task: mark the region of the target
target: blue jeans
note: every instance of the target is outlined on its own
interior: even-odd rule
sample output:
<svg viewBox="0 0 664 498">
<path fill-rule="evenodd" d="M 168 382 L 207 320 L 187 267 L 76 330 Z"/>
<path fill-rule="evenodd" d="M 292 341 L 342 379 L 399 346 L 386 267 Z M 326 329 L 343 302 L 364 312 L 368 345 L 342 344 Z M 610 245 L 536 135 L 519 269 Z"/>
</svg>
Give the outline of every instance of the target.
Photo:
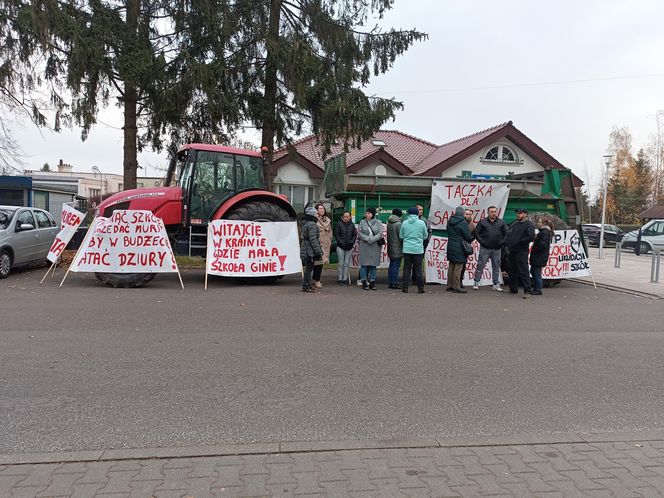
<svg viewBox="0 0 664 498">
<path fill-rule="evenodd" d="M 543 288 L 542 271 L 542 267 L 531 266 L 530 269 L 530 274 L 531 272 L 533 290 L 536 291 L 541 292 Z"/>
<path fill-rule="evenodd" d="M 392 285 L 398 285 L 398 278 L 399 270 L 402 257 L 396 258 L 390 258 L 390 261 L 388 271 L 388 283 Z"/>
<path fill-rule="evenodd" d="M 481 246 L 478 259 L 477 266 L 474 277 L 474 282 L 479 283 L 486 263 L 490 260 L 492 267 L 492 277 L 493 285 L 498 285 L 501 268 L 501 249 L 490 249 Z"/>
<path fill-rule="evenodd" d="M 364 281 L 368 280 L 370 282 L 375 282 L 376 280 L 377 270 L 376 266 L 360 266 L 360 280 Z M 367 276 L 369 277 L 367 280 Z"/>
</svg>

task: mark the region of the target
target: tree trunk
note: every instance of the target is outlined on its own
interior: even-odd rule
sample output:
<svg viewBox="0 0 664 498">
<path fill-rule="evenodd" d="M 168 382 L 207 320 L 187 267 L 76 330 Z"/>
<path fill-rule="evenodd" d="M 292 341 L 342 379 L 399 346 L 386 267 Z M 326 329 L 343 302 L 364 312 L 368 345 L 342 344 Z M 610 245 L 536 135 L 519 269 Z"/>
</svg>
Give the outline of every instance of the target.
<svg viewBox="0 0 664 498">
<path fill-rule="evenodd" d="M 267 147 L 266 159 L 264 172 L 266 188 L 272 192 L 274 175 L 273 162 L 274 143 L 276 124 L 277 78 L 277 69 L 276 58 L 273 53 L 279 41 L 279 35 L 280 17 L 282 0 L 271 0 L 271 7 L 267 42 L 265 83 L 264 98 L 264 112 L 262 128 L 262 145 Z"/>
<path fill-rule="evenodd" d="M 135 87 L 126 84 L 124 94 L 124 108 L 123 145 L 123 167 L 124 171 L 123 188 L 128 189 L 136 188 L 137 184 L 137 92 Z"/>
<path fill-rule="evenodd" d="M 130 82 L 125 81 L 124 96 L 123 157 L 124 182 L 123 189 L 132 189 L 137 187 L 137 106 L 138 94 L 136 86 Z M 127 31 L 132 37 L 137 37 L 141 3 L 141 0 L 127 0 L 127 15 L 126 19 Z"/>
</svg>

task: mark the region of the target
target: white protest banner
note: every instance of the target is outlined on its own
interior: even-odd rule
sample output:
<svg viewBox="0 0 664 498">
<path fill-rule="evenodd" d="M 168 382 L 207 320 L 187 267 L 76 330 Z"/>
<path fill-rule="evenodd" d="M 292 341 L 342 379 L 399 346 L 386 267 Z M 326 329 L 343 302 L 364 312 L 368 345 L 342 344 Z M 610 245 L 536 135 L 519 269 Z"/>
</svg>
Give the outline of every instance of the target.
<svg viewBox="0 0 664 498">
<path fill-rule="evenodd" d="M 206 274 L 225 276 L 277 276 L 302 272 L 298 230 L 295 222 L 261 222 L 226 220 L 213 220 L 208 227 Z"/>
<path fill-rule="evenodd" d="M 162 220 L 149 211 L 131 210 L 116 210 L 110 218 L 97 217 L 87 235 L 69 270 L 75 272 L 128 273 L 179 273 L 171 245 Z"/>
<path fill-rule="evenodd" d="M 359 245 L 360 239 L 358 234 L 355 244 L 352 249 L 351 258 L 351 268 L 360 268 L 359 259 Z M 387 243 L 385 243 L 381 248 L 381 253 L 380 264 L 376 268 L 389 268 L 389 258 L 387 252 Z M 387 242 L 387 228 L 387 224 L 381 223 L 381 232 L 384 240 Z M 359 229 L 359 224 L 356 224 L 356 229 Z"/>
<path fill-rule="evenodd" d="M 542 269 L 542 279 L 560 279 L 582 277 L 591 275 L 590 263 L 578 233 L 576 230 L 556 230 L 554 233 L 549 253 L 547 266 Z"/>
<path fill-rule="evenodd" d="M 67 245 L 73 237 L 84 218 L 84 214 L 64 203 L 62 206 L 61 224 L 61 228 L 48 252 L 47 259 L 53 263 L 55 263 L 65 249 Z"/>
<path fill-rule="evenodd" d="M 474 181 L 461 182 L 449 181 L 433 181 L 432 188 L 431 207 L 429 213 L 429 220 L 432 229 L 445 230 L 449 219 L 454 213 L 455 209 L 459 206 L 473 211 L 472 222 L 477 223 L 488 215 L 487 211 L 490 206 L 495 206 L 498 211 L 498 217 L 502 218 L 505 210 L 510 190 L 510 185 L 505 183 L 497 183 Z"/>
<path fill-rule="evenodd" d="M 432 236 L 425 253 L 426 283 L 435 283 L 446 284 L 449 265 L 447 258 L 447 249 L 448 237 Z M 474 252 L 467 260 L 463 283 L 466 287 L 472 285 L 477 267 L 480 246 L 476 240 L 472 244 Z M 492 285 L 492 268 L 490 260 L 484 268 L 479 284 L 481 286 Z M 502 275 L 499 281 L 502 282 Z"/>
</svg>

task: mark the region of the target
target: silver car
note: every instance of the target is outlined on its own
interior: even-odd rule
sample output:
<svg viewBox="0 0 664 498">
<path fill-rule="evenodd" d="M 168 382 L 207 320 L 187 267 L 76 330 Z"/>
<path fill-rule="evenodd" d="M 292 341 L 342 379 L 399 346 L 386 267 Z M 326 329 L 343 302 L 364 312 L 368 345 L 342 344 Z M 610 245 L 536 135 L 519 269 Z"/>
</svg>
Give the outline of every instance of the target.
<svg viewBox="0 0 664 498">
<path fill-rule="evenodd" d="M 45 260 L 51 246 L 59 230 L 52 215 L 45 210 L 28 207 L 4 206 L 0 205 L 0 279 L 7 277 L 13 267 Z"/>
<path fill-rule="evenodd" d="M 646 254 L 654 249 L 664 249 L 664 219 L 656 219 L 650 221 L 641 227 L 641 239 L 639 243 L 640 254 Z M 622 247 L 628 249 L 632 248 L 636 251 L 636 247 L 638 239 L 638 230 L 626 233 L 622 240 Z"/>
</svg>

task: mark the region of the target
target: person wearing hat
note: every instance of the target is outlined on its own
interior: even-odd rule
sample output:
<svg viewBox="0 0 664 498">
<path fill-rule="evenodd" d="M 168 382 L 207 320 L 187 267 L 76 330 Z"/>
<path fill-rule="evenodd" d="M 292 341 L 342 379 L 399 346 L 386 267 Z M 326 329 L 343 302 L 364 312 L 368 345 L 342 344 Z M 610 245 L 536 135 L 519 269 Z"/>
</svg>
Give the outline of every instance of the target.
<svg viewBox="0 0 664 498">
<path fill-rule="evenodd" d="M 377 267 L 380 263 L 382 248 L 382 244 L 378 243 L 382 236 L 382 223 L 376 217 L 376 209 L 372 207 L 368 207 L 365 213 L 365 218 L 361 220 L 358 229 L 359 249 L 360 278 L 364 290 L 376 290 L 375 284 L 377 271 Z"/>
<path fill-rule="evenodd" d="M 523 298 L 527 299 L 531 291 L 531 287 L 528 262 L 529 244 L 535 240 L 535 228 L 532 222 L 528 218 L 528 211 L 524 208 L 519 208 L 515 210 L 518 219 L 510 225 L 506 237 L 506 244 L 508 251 L 508 268 L 510 292 L 517 295 L 519 286 L 523 287 L 524 293 Z"/>
<path fill-rule="evenodd" d="M 460 206 L 455 209 L 455 214 L 449 218 L 447 226 L 448 239 L 447 250 L 447 259 L 449 264 L 448 271 L 446 291 L 457 293 L 468 293 L 461 288 L 461 273 L 467 262 L 467 254 L 464 248 L 463 242 L 472 243 L 473 239 L 468 223 L 464 217 L 465 209 Z"/>
<path fill-rule="evenodd" d="M 419 294 L 425 293 L 422 272 L 422 261 L 424 253 L 424 242 L 428 236 L 426 225 L 422 220 L 418 218 L 418 211 L 417 207 L 412 207 L 408 209 L 408 215 L 407 219 L 403 221 L 400 230 L 400 236 L 403 241 L 403 252 L 404 266 L 402 279 L 403 283 L 402 292 L 407 293 L 409 284 L 411 280 L 411 268 L 414 272 Z"/>
<path fill-rule="evenodd" d="M 390 262 L 388 272 L 388 286 L 391 290 L 400 288 L 398 282 L 399 270 L 403 253 L 403 242 L 400 236 L 400 230 L 402 223 L 402 210 L 398 208 L 394 208 L 388 219 L 387 230 L 387 251 Z"/>
<path fill-rule="evenodd" d="M 314 262 L 321 259 L 323 254 L 319 239 L 319 231 L 317 222 L 318 218 L 317 211 L 314 207 L 307 207 L 302 220 L 300 254 L 304 269 L 303 273 L 302 292 L 314 292 L 315 288 L 312 279 L 312 273 L 314 269 Z"/>
</svg>

